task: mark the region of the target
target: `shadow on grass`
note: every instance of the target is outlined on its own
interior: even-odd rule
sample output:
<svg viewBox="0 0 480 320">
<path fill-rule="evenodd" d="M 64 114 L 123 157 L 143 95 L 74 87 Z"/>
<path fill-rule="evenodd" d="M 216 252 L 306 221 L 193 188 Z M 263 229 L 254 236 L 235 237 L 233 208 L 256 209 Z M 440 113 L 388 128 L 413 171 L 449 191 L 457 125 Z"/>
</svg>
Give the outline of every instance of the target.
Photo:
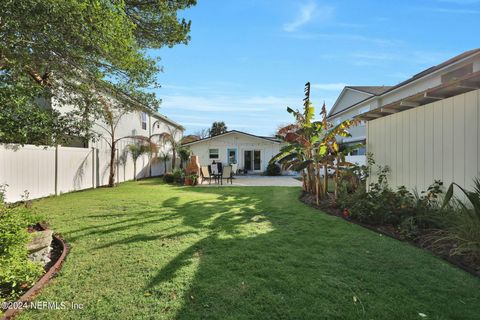
<svg viewBox="0 0 480 320">
<path fill-rule="evenodd" d="M 434 318 L 474 318 L 480 310 L 478 304 L 480 294 L 473 289 L 480 287 L 480 282 L 421 251 L 390 239 L 381 238 L 377 234 L 314 210 L 298 202 L 297 193 L 290 188 L 178 188 L 179 195 L 161 202 L 161 207 L 170 210 L 160 216 L 153 211 L 140 211 L 125 215 L 125 219 L 84 230 L 80 234 L 110 233 L 133 228 L 140 230 L 146 224 L 168 222 L 175 224 L 152 234 L 138 234 L 104 244 L 95 249 L 102 249 L 123 245 L 161 240 L 165 241 L 193 236 L 196 240 L 172 259 L 147 281 L 143 290 L 150 294 L 152 299 L 168 296 L 183 301 L 173 317 L 179 319 L 273 319 L 317 319 L 322 318 L 352 319 L 367 318 L 416 319 L 420 311 Z M 188 200 L 189 194 L 195 194 L 194 200 Z M 189 279 L 187 270 L 194 270 Z"/>
</svg>

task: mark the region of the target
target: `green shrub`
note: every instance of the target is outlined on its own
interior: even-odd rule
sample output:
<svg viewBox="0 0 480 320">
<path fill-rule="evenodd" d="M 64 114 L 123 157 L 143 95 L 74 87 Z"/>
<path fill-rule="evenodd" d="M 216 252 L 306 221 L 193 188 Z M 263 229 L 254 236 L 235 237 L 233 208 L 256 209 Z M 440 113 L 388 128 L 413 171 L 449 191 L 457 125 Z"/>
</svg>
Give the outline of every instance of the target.
<svg viewBox="0 0 480 320">
<path fill-rule="evenodd" d="M 184 182 L 185 174 L 184 170 L 177 168 L 175 168 L 172 173 L 173 177 L 174 183 L 179 184 L 183 184 Z"/>
<path fill-rule="evenodd" d="M 361 186 L 353 193 L 345 191 L 341 193 L 337 202 L 341 209 L 348 209 L 351 217 L 361 222 L 373 225 L 392 225 L 398 227 L 399 231 L 407 237 L 414 238 L 418 236 L 422 230 L 429 228 L 436 224 L 434 217 L 438 216 L 440 209 L 438 202 L 438 198 L 442 191 L 442 182 L 436 180 L 421 196 L 416 192 L 412 193 L 402 186 L 395 191 L 391 189 L 388 185 L 387 175 L 390 170 L 386 167 L 379 167 L 378 180 L 374 183 L 370 184 L 370 190 L 367 192 L 365 187 Z"/>
<path fill-rule="evenodd" d="M 270 176 L 280 176 L 281 174 L 281 169 L 279 165 L 274 163 L 269 163 L 266 170 L 265 175 Z"/>
<path fill-rule="evenodd" d="M 170 184 L 174 182 L 174 177 L 172 173 L 166 173 L 163 177 L 163 179 L 165 182 Z"/>
<path fill-rule="evenodd" d="M 26 246 L 30 238 L 27 228 L 36 222 L 30 210 L 23 207 L 18 207 L 12 208 L 0 203 L 0 302 L 5 301 L 14 301 L 27 289 L 33 285 L 43 272 L 42 266 L 29 260 Z"/>
<path fill-rule="evenodd" d="M 435 245 L 441 245 L 445 243 L 453 243 L 455 244 L 450 252 L 453 255 L 466 255 L 471 257 L 478 263 L 480 263 L 480 178 L 474 178 L 474 191 L 469 191 L 454 183 L 451 184 L 445 196 L 443 208 L 445 210 L 443 214 L 438 216 L 437 220 L 440 227 L 433 235 Z M 466 199 L 456 198 L 453 197 L 453 189 L 456 185 L 465 195 Z"/>
<path fill-rule="evenodd" d="M 387 175 L 389 171 L 388 167 L 379 167 L 378 180 L 370 185 L 370 191 L 367 192 L 365 188 L 361 186 L 352 194 L 346 193 L 341 194 L 338 202 L 342 209 L 348 209 L 351 217 L 361 222 L 373 225 L 399 225 L 405 216 L 411 215 L 411 204 L 414 196 L 403 187 L 400 187 L 397 192 L 390 189 L 387 180 Z"/>
</svg>

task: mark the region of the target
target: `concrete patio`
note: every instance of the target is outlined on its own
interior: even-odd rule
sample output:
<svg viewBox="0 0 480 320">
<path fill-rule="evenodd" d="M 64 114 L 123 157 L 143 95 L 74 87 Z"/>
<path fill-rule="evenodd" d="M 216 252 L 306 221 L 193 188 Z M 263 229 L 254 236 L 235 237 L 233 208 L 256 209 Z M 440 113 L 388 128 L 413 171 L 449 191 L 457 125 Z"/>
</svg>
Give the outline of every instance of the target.
<svg viewBox="0 0 480 320">
<path fill-rule="evenodd" d="M 243 176 L 235 176 L 233 180 L 233 184 L 227 183 L 225 179 L 222 184 L 212 182 L 210 185 L 208 181 L 204 181 L 200 186 L 206 186 L 210 187 L 221 186 L 280 186 L 299 187 L 303 184 L 293 176 L 271 176 L 249 175 Z"/>
</svg>

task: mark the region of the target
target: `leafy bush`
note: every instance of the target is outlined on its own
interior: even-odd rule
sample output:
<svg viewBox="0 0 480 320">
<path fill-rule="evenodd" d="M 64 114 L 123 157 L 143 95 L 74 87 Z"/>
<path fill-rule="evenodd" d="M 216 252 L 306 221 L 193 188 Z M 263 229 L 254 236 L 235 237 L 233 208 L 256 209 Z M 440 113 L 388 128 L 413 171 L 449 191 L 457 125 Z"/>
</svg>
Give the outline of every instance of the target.
<svg viewBox="0 0 480 320">
<path fill-rule="evenodd" d="M 32 286 L 43 272 L 41 265 L 33 262 L 28 259 L 28 252 L 26 246 L 30 238 L 26 228 L 36 222 L 30 210 L 23 207 L 16 207 L 14 208 L 8 207 L 4 204 L 0 204 L 0 302 L 5 301 L 13 301 L 21 295 L 24 290 Z"/>
<path fill-rule="evenodd" d="M 450 252 L 453 255 L 466 255 L 470 256 L 480 264 L 480 178 L 474 178 L 474 191 L 469 191 L 454 183 L 450 185 L 445 197 L 443 207 L 447 211 L 439 217 L 441 229 L 437 230 L 433 235 L 435 244 L 440 245 L 447 243 L 453 243 L 455 244 Z M 453 197 L 453 189 L 456 185 L 465 195 L 466 199 L 456 198 Z"/>
<path fill-rule="evenodd" d="M 339 193 L 351 193 L 355 192 L 358 188 L 363 187 L 365 190 L 367 178 L 369 177 L 370 173 L 372 167 L 375 163 L 372 153 L 367 153 L 367 165 L 361 165 L 355 164 L 348 166 L 346 166 L 339 171 Z"/>
<path fill-rule="evenodd" d="M 343 209 L 349 209 L 351 217 L 361 222 L 373 225 L 383 225 L 387 224 L 396 225 L 400 223 L 402 216 L 410 201 L 411 195 L 405 188 L 399 188 L 399 192 L 395 192 L 389 188 L 387 180 L 387 175 L 389 171 L 389 167 L 379 167 L 378 182 L 370 184 L 370 191 L 367 192 L 365 188 L 358 188 L 356 192 L 351 195 L 347 194 L 339 197 L 339 203 Z"/>
<path fill-rule="evenodd" d="M 172 173 L 166 173 L 163 177 L 163 179 L 165 182 L 170 184 L 174 182 L 174 177 Z"/>
<path fill-rule="evenodd" d="M 265 174 L 268 176 L 280 176 L 281 174 L 281 169 L 279 165 L 274 163 L 269 163 L 266 170 Z"/>
<path fill-rule="evenodd" d="M 185 174 L 184 170 L 177 168 L 175 168 L 172 173 L 173 177 L 174 183 L 181 184 L 185 183 L 184 182 Z"/>
<path fill-rule="evenodd" d="M 397 226 L 401 233 L 410 238 L 414 238 L 420 234 L 420 231 L 430 227 L 435 224 L 436 213 L 441 210 L 438 204 L 438 197 L 441 192 L 442 184 L 440 181 L 436 181 L 420 196 L 417 192 L 411 193 L 404 186 L 400 187 L 395 191 L 388 186 L 387 176 L 389 172 L 388 167 L 379 167 L 378 180 L 374 183 L 370 184 L 370 190 L 367 192 L 365 187 L 359 187 L 355 192 L 351 193 L 345 192 L 341 193 L 337 203 L 341 209 L 348 209 L 351 217 L 361 222 L 373 225 L 390 225 Z"/>
</svg>

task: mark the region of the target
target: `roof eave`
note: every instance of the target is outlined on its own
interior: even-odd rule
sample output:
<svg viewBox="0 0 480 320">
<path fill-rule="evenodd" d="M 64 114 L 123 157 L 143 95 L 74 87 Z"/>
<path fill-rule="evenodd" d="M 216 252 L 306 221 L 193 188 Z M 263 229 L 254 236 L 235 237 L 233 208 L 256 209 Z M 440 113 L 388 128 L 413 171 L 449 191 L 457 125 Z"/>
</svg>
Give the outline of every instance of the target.
<svg viewBox="0 0 480 320">
<path fill-rule="evenodd" d="M 230 134 L 234 134 L 235 133 L 258 139 L 259 139 L 277 144 L 281 144 L 281 141 L 277 141 L 264 137 L 258 136 L 244 132 L 236 130 L 232 130 L 215 136 L 209 137 L 195 141 L 194 141 L 187 143 L 181 145 L 186 146 L 187 146 L 203 142 L 209 141 L 216 138 Z"/>
</svg>

